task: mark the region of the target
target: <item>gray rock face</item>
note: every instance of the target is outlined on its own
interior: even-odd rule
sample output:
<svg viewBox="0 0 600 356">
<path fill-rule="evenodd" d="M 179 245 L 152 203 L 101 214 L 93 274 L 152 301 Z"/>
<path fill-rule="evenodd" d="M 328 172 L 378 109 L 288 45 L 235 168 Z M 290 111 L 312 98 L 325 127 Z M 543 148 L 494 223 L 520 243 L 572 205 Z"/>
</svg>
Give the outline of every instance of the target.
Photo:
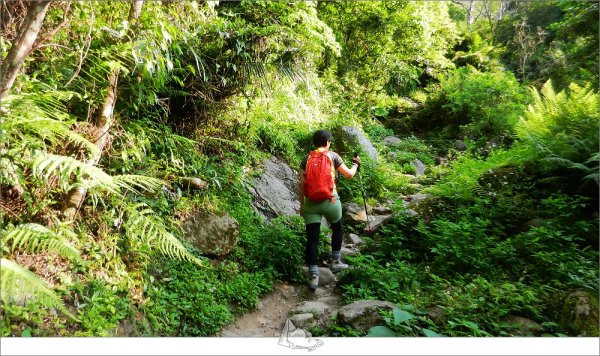
<svg viewBox="0 0 600 356">
<path fill-rule="evenodd" d="M 239 226 L 238 222 L 225 212 L 220 214 L 213 214 L 195 215 L 185 221 L 184 224 L 185 237 L 197 248 L 205 254 L 217 256 L 224 256 L 230 253 L 236 245 L 239 232 Z"/>
<path fill-rule="evenodd" d="M 344 203 L 342 207 L 343 213 L 344 222 L 349 225 L 354 225 L 366 222 L 367 218 L 366 213 L 363 207 L 359 204 L 352 202 L 348 203 Z"/>
<path fill-rule="evenodd" d="M 303 313 L 301 314 L 297 314 L 290 317 L 290 319 L 296 327 L 303 327 L 307 326 L 310 322 L 314 320 L 314 317 L 312 313 Z"/>
<path fill-rule="evenodd" d="M 362 244 L 363 242 L 363 241 L 358 235 L 350 233 L 351 234 L 348 234 L 346 238 L 346 242 L 351 244 L 358 245 Z"/>
<path fill-rule="evenodd" d="M 426 169 L 425 165 L 418 159 L 416 159 L 411 162 L 411 165 L 415 167 L 415 176 L 419 176 L 424 174 Z"/>
<path fill-rule="evenodd" d="M 462 141 L 460 140 L 456 140 L 454 144 L 454 148 L 459 151 L 466 151 L 468 148 L 466 144 Z"/>
<path fill-rule="evenodd" d="M 392 220 L 393 215 L 389 214 L 391 215 L 379 215 L 374 217 L 370 222 L 363 230 L 365 234 L 369 235 L 375 232 L 385 224 Z"/>
<path fill-rule="evenodd" d="M 360 331 L 364 332 L 368 331 L 371 327 L 382 324 L 384 320 L 379 314 L 379 309 L 385 309 L 390 310 L 394 308 L 394 305 L 390 302 L 374 300 L 360 300 L 344 306 L 338 309 L 337 316 L 341 324 L 350 326 Z"/>
<path fill-rule="evenodd" d="M 401 144 L 401 139 L 399 137 L 395 136 L 388 136 L 383 139 L 383 143 L 387 146 L 391 146 L 398 145 L 400 142 Z"/>
<path fill-rule="evenodd" d="M 293 309 L 291 312 L 294 314 L 303 314 L 310 313 L 315 315 L 320 316 L 329 311 L 332 310 L 332 307 L 326 303 L 318 301 L 304 301 Z"/>
<path fill-rule="evenodd" d="M 358 254 L 359 252 L 357 249 L 348 247 L 347 246 L 343 246 L 341 249 L 341 253 L 342 259 L 344 259 L 348 256 L 354 256 Z"/>
<path fill-rule="evenodd" d="M 343 126 L 335 131 L 336 139 L 335 145 L 337 150 L 340 152 L 352 153 L 352 147 L 358 145 L 365 151 L 374 162 L 378 162 L 379 158 L 379 155 L 372 143 L 361 130 L 353 126 Z"/>
<path fill-rule="evenodd" d="M 408 204 L 409 208 L 411 204 L 415 204 L 430 197 L 430 195 L 428 194 L 413 194 L 415 195 L 411 195 L 407 198 L 411 201 Z"/>
<path fill-rule="evenodd" d="M 323 267 L 318 267 L 319 273 L 319 286 L 326 286 L 335 283 L 335 277 L 333 273 L 329 268 Z M 308 267 L 304 266 L 303 268 L 302 266 L 303 271 L 307 276 L 308 274 Z"/>
<path fill-rule="evenodd" d="M 270 157 L 272 158 L 263 160 L 264 170 L 262 174 L 256 179 L 252 183 L 253 188 L 249 189 L 253 197 L 253 206 L 259 214 L 268 219 L 281 215 L 299 215 L 298 179 L 298 175 L 286 162 L 274 157 Z"/>
<path fill-rule="evenodd" d="M 387 215 L 392 213 L 392 211 L 389 207 L 382 205 L 373 208 L 373 212 L 374 214 L 383 215 Z"/>
</svg>

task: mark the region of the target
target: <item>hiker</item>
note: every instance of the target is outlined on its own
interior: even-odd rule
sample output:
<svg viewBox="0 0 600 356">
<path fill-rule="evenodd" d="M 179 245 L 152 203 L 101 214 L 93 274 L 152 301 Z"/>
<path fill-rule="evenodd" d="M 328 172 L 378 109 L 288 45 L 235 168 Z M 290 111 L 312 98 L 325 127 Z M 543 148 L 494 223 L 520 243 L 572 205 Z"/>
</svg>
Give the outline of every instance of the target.
<svg viewBox="0 0 600 356">
<path fill-rule="evenodd" d="M 302 159 L 299 186 L 300 211 L 305 221 L 307 234 L 306 251 L 306 257 L 309 273 L 309 288 L 316 290 L 318 286 L 319 274 L 317 262 L 318 256 L 318 242 L 322 217 L 324 216 L 332 228 L 332 237 L 331 244 L 332 248 L 330 268 L 334 273 L 349 267 L 341 261 L 342 227 L 342 209 L 340 199 L 336 189 L 335 179 L 337 170 L 347 179 L 353 178 L 360 166 L 360 159 L 358 155 L 352 159 L 353 163 L 352 168 L 348 168 L 338 154 L 329 150 L 333 138 L 331 133 L 326 130 L 319 130 L 313 134 L 313 142 L 316 149 Z"/>
</svg>

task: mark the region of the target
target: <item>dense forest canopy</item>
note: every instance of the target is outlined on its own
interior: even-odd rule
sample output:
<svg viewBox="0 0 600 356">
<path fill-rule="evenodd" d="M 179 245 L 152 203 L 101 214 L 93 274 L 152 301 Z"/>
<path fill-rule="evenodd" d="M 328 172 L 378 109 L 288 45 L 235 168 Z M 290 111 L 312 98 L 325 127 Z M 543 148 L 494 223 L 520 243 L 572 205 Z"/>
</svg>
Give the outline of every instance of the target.
<svg viewBox="0 0 600 356">
<path fill-rule="evenodd" d="M 304 283 L 303 264 L 304 224 L 299 216 L 278 217 L 265 224 L 250 205 L 249 181 L 261 172 L 261 160 L 272 155 L 286 160 L 295 170 L 310 147 L 314 130 L 354 126 L 365 132 L 382 155 L 377 165 L 363 154 L 362 180 L 371 206 L 384 201 L 393 206 L 394 221 L 368 239 L 358 256 L 347 258 L 354 267 L 338 279 L 344 300 L 375 299 L 392 302 L 412 317 L 400 323 L 388 314 L 385 331 L 400 336 L 516 336 L 511 318 L 516 315 L 535 321 L 537 336 L 598 336 L 598 186 L 599 182 L 598 1 L 541 0 L 371 1 L 174 1 L 170 0 L 74 1 L 34 1 L 0 0 L 0 203 L 2 247 L 2 336 L 215 336 L 238 315 L 253 309 L 276 282 Z M 196 248 L 185 236 L 182 226 L 189 216 L 228 213 L 239 225 L 239 241 L 229 254 L 217 258 Z M 361 189 L 357 181 L 339 182 L 341 200 L 362 203 Z M 408 214 L 400 198 L 417 193 L 428 194 L 416 215 Z M 346 325 L 311 330 L 316 335 L 364 336 Z M 574 313 L 573 300 L 584 300 L 590 311 L 585 317 Z M 396 146 L 383 145 L 382 139 L 393 135 L 402 140 Z M 415 158 L 426 166 L 425 174 L 415 177 Z M 443 309 L 443 318 L 433 318 L 426 310 Z M 190 186 L 190 178 L 205 183 L 198 190 Z"/>
</svg>

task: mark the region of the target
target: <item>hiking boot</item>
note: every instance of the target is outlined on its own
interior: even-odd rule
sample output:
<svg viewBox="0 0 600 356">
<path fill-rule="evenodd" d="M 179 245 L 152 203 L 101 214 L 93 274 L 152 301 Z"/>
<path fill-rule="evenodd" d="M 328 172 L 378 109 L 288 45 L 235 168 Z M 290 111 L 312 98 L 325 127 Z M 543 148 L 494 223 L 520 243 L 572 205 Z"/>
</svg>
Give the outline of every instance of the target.
<svg viewBox="0 0 600 356">
<path fill-rule="evenodd" d="M 335 273 L 346 269 L 349 267 L 348 264 L 341 262 L 341 259 L 332 260 L 332 261 L 330 265 L 330 270 Z"/>
<path fill-rule="evenodd" d="M 309 280 L 309 288 L 313 290 L 313 291 L 317 289 L 319 284 L 319 275 L 317 274 L 311 274 Z"/>
</svg>

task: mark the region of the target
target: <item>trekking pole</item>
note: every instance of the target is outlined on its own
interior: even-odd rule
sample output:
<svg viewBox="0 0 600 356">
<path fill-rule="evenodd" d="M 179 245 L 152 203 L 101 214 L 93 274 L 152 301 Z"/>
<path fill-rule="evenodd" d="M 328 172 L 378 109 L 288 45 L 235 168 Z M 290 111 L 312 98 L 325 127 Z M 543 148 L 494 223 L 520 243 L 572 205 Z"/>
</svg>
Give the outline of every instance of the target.
<svg viewBox="0 0 600 356">
<path fill-rule="evenodd" d="M 360 164 L 357 168 L 357 172 L 359 177 L 359 182 L 362 194 L 365 211 L 367 222 L 367 227 L 368 231 L 371 231 L 370 222 L 368 214 L 367 206 L 366 201 L 366 195 L 363 184 L 362 179 L 360 172 Z M 358 157 L 358 154 L 355 154 L 354 157 Z"/>
</svg>

